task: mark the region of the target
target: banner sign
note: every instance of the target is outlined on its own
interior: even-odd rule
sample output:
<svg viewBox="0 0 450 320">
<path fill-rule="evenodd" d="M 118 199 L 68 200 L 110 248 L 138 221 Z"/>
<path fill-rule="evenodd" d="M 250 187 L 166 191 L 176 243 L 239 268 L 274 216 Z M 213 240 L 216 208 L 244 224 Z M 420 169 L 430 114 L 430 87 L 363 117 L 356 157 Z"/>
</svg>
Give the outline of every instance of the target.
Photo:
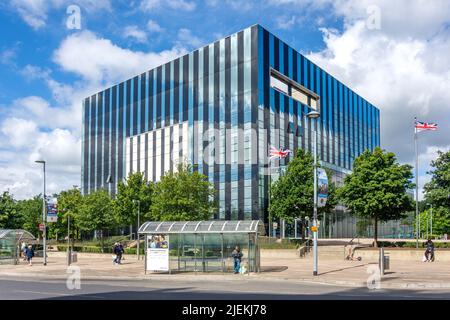
<svg viewBox="0 0 450 320">
<path fill-rule="evenodd" d="M 326 171 L 322 168 L 318 168 L 317 170 L 318 178 L 318 207 L 324 207 L 326 204 L 328 196 L 328 179 Z"/>
<path fill-rule="evenodd" d="M 148 244 L 146 262 L 146 271 L 169 271 L 169 235 L 151 235 L 147 236 L 147 242 Z"/>
<path fill-rule="evenodd" d="M 57 222 L 57 215 L 58 211 L 57 204 L 57 198 L 52 198 L 48 200 L 47 205 L 47 222 Z"/>
</svg>

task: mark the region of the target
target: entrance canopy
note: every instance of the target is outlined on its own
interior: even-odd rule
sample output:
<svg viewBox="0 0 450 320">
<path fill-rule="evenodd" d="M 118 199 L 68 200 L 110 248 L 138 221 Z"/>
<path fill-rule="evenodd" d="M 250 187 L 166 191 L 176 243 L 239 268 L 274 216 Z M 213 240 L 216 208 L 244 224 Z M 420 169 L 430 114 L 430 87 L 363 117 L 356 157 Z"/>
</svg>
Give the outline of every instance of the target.
<svg viewBox="0 0 450 320">
<path fill-rule="evenodd" d="M 189 221 L 167 222 L 168 221 L 160 222 L 147 222 L 142 225 L 139 230 L 139 233 L 144 234 L 177 234 L 208 233 L 257 233 L 260 235 L 264 235 L 264 226 L 259 220 L 239 221 L 216 220 L 214 221 Z"/>
</svg>

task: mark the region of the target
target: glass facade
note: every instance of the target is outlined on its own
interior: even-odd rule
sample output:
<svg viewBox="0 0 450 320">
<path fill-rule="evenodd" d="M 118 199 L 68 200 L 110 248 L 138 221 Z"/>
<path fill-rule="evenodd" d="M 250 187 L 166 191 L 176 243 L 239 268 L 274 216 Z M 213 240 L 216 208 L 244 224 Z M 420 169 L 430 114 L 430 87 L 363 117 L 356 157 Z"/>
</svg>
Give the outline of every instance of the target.
<svg viewBox="0 0 450 320">
<path fill-rule="evenodd" d="M 116 185 L 131 172 L 143 172 L 148 180 L 158 181 L 167 170 L 176 170 L 177 162 L 186 161 L 194 165 L 195 169 L 205 174 L 216 189 L 220 209 L 213 218 L 231 220 L 267 220 L 266 208 L 271 169 L 287 166 L 289 159 L 268 163 L 268 147 L 312 150 L 312 125 L 305 115 L 312 106 L 321 112 L 318 124 L 318 148 L 320 160 L 339 175 L 349 172 L 354 158 L 367 149 L 372 149 L 380 144 L 379 110 L 354 92 L 259 25 L 255 25 L 139 75 L 87 98 L 83 102 L 82 189 L 84 193 L 106 187 L 113 195 L 116 191 Z M 278 90 L 271 85 L 271 74 L 277 74 L 277 80 L 290 82 L 287 86 L 277 81 Z"/>
</svg>

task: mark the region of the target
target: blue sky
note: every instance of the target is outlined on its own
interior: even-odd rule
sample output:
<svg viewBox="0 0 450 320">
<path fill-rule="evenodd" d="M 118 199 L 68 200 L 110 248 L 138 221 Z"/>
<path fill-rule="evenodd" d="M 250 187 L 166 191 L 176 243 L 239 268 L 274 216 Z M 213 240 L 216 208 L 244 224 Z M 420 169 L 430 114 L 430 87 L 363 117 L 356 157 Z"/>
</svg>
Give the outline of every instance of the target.
<svg viewBox="0 0 450 320">
<path fill-rule="evenodd" d="M 412 120 L 416 114 L 422 121 L 437 121 L 441 127 L 438 133 L 424 133 L 420 138 L 421 183 L 426 182 L 429 163 L 438 150 L 449 150 L 450 88 L 450 2 L 445 0 L 425 1 L 398 0 L 394 1 L 338 0 L 269 0 L 265 1 L 207 0 L 145 0 L 141 1 L 109 0 L 7 0 L 0 4 L 0 130 L 0 190 L 9 190 L 19 198 L 29 197 L 40 192 L 41 172 L 34 162 L 36 158 L 45 157 L 49 164 L 49 190 L 53 193 L 80 183 L 80 148 L 81 98 L 105 87 L 256 23 L 261 24 L 381 108 L 382 147 L 397 153 L 402 162 L 413 163 Z M 81 29 L 67 29 L 66 24 L 69 15 L 65 12 L 70 5 L 77 5 L 81 11 Z"/>
</svg>

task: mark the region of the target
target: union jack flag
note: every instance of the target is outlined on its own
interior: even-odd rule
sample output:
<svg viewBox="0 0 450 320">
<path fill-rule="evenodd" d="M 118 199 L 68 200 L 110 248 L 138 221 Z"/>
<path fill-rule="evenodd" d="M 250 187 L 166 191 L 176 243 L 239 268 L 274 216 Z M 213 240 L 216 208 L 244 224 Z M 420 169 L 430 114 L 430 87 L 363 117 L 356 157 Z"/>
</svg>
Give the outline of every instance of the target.
<svg viewBox="0 0 450 320">
<path fill-rule="evenodd" d="M 270 160 L 275 159 L 282 159 L 288 156 L 292 151 L 288 149 L 284 149 L 282 148 L 279 150 L 276 148 L 272 146 L 270 149 L 269 156 L 270 154 Z"/>
<path fill-rule="evenodd" d="M 422 122 L 416 120 L 415 122 L 415 126 L 416 132 L 426 131 L 429 130 L 434 131 L 438 129 L 438 125 L 436 123 L 432 123 Z"/>
</svg>

